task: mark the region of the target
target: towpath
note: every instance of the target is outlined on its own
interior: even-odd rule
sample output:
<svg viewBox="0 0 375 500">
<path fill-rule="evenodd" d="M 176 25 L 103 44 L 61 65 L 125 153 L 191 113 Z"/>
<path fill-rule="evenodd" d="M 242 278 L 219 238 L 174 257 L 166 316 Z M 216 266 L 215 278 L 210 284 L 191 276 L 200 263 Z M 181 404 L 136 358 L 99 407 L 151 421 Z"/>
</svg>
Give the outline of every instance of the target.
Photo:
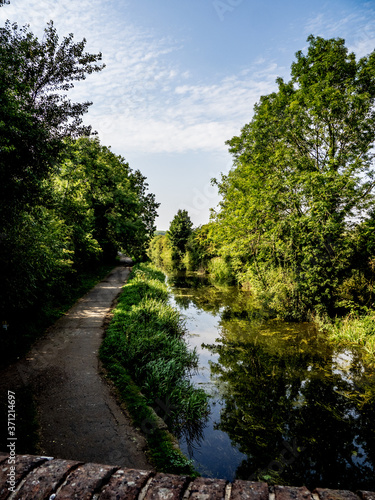
<svg viewBox="0 0 375 500">
<path fill-rule="evenodd" d="M 48 330 L 45 336 L 34 345 L 27 357 L 0 374 L 2 388 L 16 391 L 22 385 L 26 385 L 32 390 L 36 401 L 40 426 L 40 446 L 42 454 L 66 459 L 109 464 L 141 469 L 151 469 L 144 453 L 146 446 L 144 437 L 132 426 L 129 416 L 120 409 L 110 387 L 102 378 L 98 352 L 103 336 L 105 319 L 110 311 L 114 301 L 119 294 L 130 272 L 129 263 L 123 258 L 122 266 L 116 267 L 103 281 L 98 284 Z"/>
</svg>

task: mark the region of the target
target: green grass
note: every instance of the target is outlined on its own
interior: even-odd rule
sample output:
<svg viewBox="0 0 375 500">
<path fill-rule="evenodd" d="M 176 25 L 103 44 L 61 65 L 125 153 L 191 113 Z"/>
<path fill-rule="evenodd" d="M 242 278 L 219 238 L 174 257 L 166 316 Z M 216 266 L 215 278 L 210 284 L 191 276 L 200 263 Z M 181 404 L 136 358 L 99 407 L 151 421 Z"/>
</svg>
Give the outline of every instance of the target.
<svg viewBox="0 0 375 500">
<path fill-rule="evenodd" d="M 194 477 L 198 475 L 193 466 L 192 461 L 187 459 L 175 446 L 174 437 L 165 429 L 158 428 L 158 420 L 154 411 L 152 411 L 145 398 L 141 393 L 139 388 L 133 381 L 126 369 L 117 362 L 105 364 L 107 375 L 114 383 L 119 393 L 121 399 L 125 404 L 132 417 L 134 425 L 142 430 L 147 439 L 149 450 L 149 458 L 158 471 L 167 473 L 178 474 L 185 474 Z"/>
<path fill-rule="evenodd" d="M 370 364 L 375 364 L 375 312 L 370 312 L 365 315 L 356 315 L 350 314 L 344 318 L 335 320 L 335 322 L 325 327 L 331 340 L 343 344 L 358 345 L 363 349 Z"/>
<path fill-rule="evenodd" d="M 197 368 L 198 358 L 196 352 L 189 349 L 184 339 L 185 325 L 179 313 L 167 302 L 169 296 L 163 272 L 149 264 L 142 264 L 135 267 L 130 279 L 123 289 L 100 351 L 100 356 L 111 378 L 119 389 L 126 404 L 139 426 L 139 412 L 143 404 L 156 407 L 157 412 L 175 434 L 179 435 L 185 426 L 197 427 L 197 422 L 205 420 L 208 413 L 208 398 L 204 391 L 193 387 L 188 376 Z M 169 444 L 167 433 L 162 440 L 161 430 L 152 428 L 147 437 L 154 463 L 160 471 L 174 473 L 194 473 L 189 461 Z M 144 396 L 136 397 L 130 381 L 134 381 Z M 142 409 L 142 418 L 147 410 Z"/>
</svg>

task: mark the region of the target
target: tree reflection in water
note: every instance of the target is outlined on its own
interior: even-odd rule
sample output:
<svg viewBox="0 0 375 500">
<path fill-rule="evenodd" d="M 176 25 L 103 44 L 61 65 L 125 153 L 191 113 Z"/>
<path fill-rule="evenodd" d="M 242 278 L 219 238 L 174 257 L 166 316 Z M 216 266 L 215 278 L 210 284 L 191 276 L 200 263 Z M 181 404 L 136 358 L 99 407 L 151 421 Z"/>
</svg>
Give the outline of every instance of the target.
<svg viewBox="0 0 375 500">
<path fill-rule="evenodd" d="M 248 293 L 232 289 L 225 290 L 184 281 L 183 288 L 174 288 L 176 301 L 183 310 L 192 302 L 199 309 L 220 315 L 220 336 L 215 343 L 204 346 L 217 356 L 211 364 L 211 381 L 220 387 L 220 398 L 223 402 L 220 421 L 215 423 L 216 428 L 227 433 L 232 444 L 248 457 L 237 467 L 237 477 L 243 479 L 259 479 L 281 484 L 305 485 L 312 487 L 351 488 L 374 489 L 375 437 L 375 375 L 363 362 L 359 351 L 340 349 L 327 342 L 324 335 L 317 333 L 311 324 L 295 324 L 265 320 L 265 314 L 256 307 Z"/>
</svg>

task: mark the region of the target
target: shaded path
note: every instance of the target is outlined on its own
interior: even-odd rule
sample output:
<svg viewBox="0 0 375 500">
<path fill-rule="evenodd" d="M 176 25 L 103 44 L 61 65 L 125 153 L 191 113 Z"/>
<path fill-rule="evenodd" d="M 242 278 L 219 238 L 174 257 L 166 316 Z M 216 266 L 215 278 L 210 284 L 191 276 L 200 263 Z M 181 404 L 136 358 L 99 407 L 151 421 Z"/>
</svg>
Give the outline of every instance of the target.
<svg viewBox="0 0 375 500">
<path fill-rule="evenodd" d="M 143 436 L 132 427 L 128 416 L 121 411 L 116 402 L 109 386 L 99 375 L 100 369 L 98 358 L 98 352 L 103 336 L 103 323 L 130 272 L 129 267 L 122 266 L 116 268 L 87 294 L 48 330 L 47 335 L 35 344 L 26 358 L 1 374 L 2 386 L 7 385 L 7 389 L 14 390 L 22 384 L 31 387 L 37 404 L 40 427 L 42 454 L 73 460 L 104 463 L 142 469 L 151 469 L 144 455 L 145 443 Z"/>
</svg>

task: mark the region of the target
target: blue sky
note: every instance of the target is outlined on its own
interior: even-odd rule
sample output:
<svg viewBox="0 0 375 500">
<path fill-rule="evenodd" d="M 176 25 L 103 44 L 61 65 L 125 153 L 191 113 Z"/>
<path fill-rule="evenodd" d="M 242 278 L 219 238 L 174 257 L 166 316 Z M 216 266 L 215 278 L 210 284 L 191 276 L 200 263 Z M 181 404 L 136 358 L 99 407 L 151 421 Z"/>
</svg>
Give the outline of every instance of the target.
<svg viewBox="0 0 375 500">
<path fill-rule="evenodd" d="M 361 57 L 375 49 L 375 1 L 343 0 L 261 0 L 64 0 L 11 0 L 11 5 L 0 8 L 1 23 L 7 18 L 20 24 L 29 23 L 32 31 L 41 37 L 45 24 L 52 18 L 61 37 L 73 32 L 77 41 L 86 37 L 88 52 L 102 52 L 107 67 L 100 73 L 90 76 L 71 91 L 71 98 L 79 101 L 90 100 L 94 103 L 85 119 L 98 131 L 102 144 L 112 147 L 114 152 L 125 157 L 133 169 L 140 169 L 148 179 L 149 187 L 161 204 L 157 221 L 158 229 L 166 229 L 178 209 L 187 209 L 195 226 L 209 221 L 209 209 L 216 206 L 219 200 L 216 190 L 210 184 L 210 179 L 228 171 L 232 162 L 224 142 L 239 133 L 243 125 L 251 120 L 254 105 L 261 96 L 276 90 L 275 80 L 278 75 L 287 79 L 296 50 L 306 50 L 308 34 L 345 38 L 348 48 Z"/>
</svg>

